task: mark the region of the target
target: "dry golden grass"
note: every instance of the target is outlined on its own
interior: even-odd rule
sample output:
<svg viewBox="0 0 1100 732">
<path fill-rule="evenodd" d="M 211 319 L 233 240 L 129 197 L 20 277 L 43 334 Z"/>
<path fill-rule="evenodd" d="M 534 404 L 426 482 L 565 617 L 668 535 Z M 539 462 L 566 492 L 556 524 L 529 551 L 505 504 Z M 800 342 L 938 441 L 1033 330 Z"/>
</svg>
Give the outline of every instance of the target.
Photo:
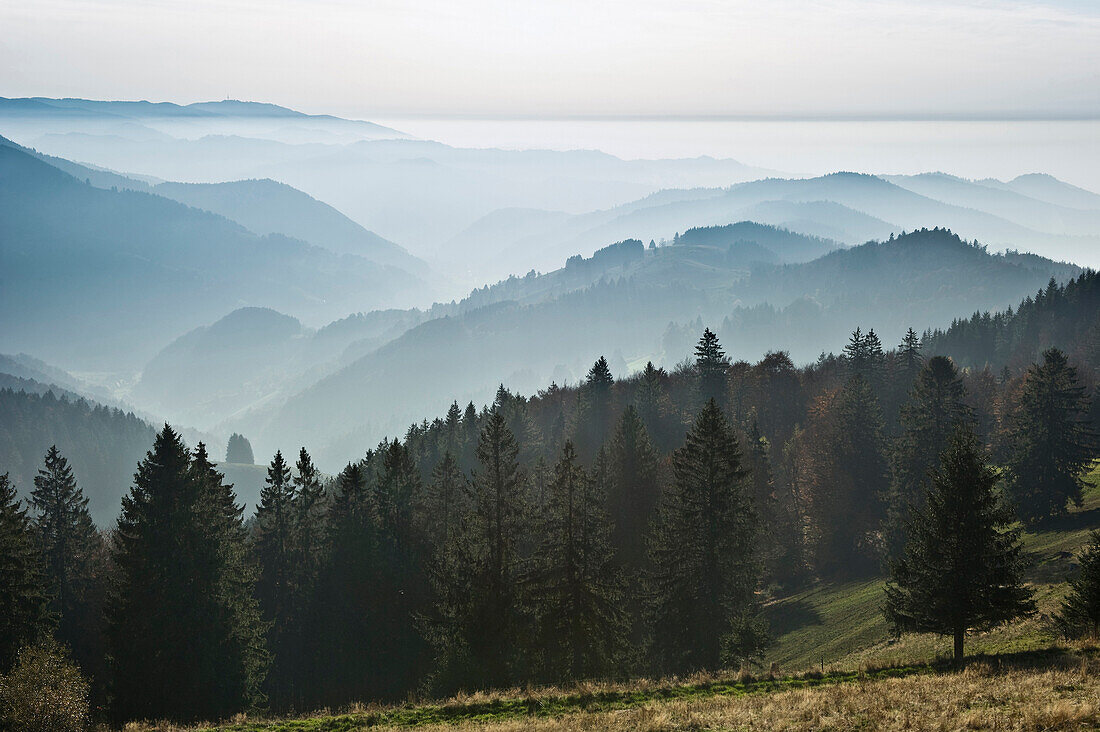
<svg viewBox="0 0 1100 732">
<path fill-rule="evenodd" d="M 625 705 L 582 707 L 537 714 L 484 712 L 448 722 L 415 722 L 413 717 L 402 717 L 402 724 L 384 725 L 376 712 L 415 708 L 415 702 L 397 707 L 357 706 L 335 716 L 323 711 L 295 719 L 267 720 L 242 716 L 212 729 L 240 732 L 350 732 L 369 729 L 390 732 L 411 727 L 424 732 L 516 732 L 523 729 L 538 732 L 721 730 L 843 731 L 848 730 L 1061 730 L 1100 729 L 1100 655 L 1092 643 L 1050 655 L 1012 659 L 995 657 L 974 661 L 964 673 L 921 673 L 899 677 L 854 677 L 818 686 L 800 686 L 793 682 L 752 693 L 705 692 L 675 699 L 662 699 L 659 693 Z M 544 696 L 548 700 L 580 688 L 563 689 L 528 689 L 461 695 L 442 704 L 472 705 Z M 608 691 L 637 692 L 668 690 L 669 679 L 661 686 L 652 681 L 593 685 L 587 690 L 595 694 Z M 167 724 L 128 724 L 126 732 L 196 732 L 196 728 L 183 728 Z M 719 680 L 696 676 L 691 682 L 706 684 Z"/>
<path fill-rule="evenodd" d="M 652 702 L 634 709 L 592 713 L 577 713 L 549 719 L 524 718 L 495 722 L 420 727 L 427 732 L 484 730 L 488 732 L 577 732 L 594 730 L 663 732 L 677 730 L 782 730 L 786 731 L 851 730 L 1071 730 L 1100 728 L 1100 676 L 1095 669 L 996 672 L 980 664 L 959 675 L 926 675 L 734 697 L 722 696 L 670 702 Z M 399 728 L 381 727 L 377 730 L 395 730 Z"/>
</svg>

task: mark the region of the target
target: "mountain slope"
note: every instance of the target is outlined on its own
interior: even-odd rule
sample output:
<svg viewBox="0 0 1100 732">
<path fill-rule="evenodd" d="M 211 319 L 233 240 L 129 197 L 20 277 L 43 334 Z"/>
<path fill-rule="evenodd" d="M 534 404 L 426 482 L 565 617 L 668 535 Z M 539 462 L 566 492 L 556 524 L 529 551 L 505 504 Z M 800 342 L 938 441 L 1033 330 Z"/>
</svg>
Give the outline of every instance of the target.
<svg viewBox="0 0 1100 732">
<path fill-rule="evenodd" d="M 773 347 L 789 350 L 796 361 L 808 361 L 845 338 L 854 326 L 874 327 L 888 344 L 900 338 L 905 328 L 946 325 L 959 313 L 1008 306 L 1045 284 L 1052 275 L 1065 280 L 1080 269 L 1032 257 L 992 255 L 945 231 L 934 230 L 835 252 L 807 264 L 723 268 L 685 247 L 681 256 L 674 245 L 646 251 L 621 276 L 604 278 L 597 284 L 525 304 L 510 299 L 423 323 L 275 407 L 244 414 L 233 424 L 261 436 L 265 444 L 283 444 L 288 437 L 308 429 L 316 437 L 319 454 L 333 465 L 385 433 L 396 434 L 425 415 L 441 413 L 452 399 L 488 401 L 499 382 L 529 394 L 554 378 L 579 379 L 597 355 L 605 354 L 614 362 L 639 365 L 649 359 L 671 366 L 684 358 L 704 324 L 717 329 L 733 358 L 755 359 Z M 512 281 L 516 297 L 544 286 L 539 281 L 563 276 L 560 272 Z"/>
<path fill-rule="evenodd" d="M 1027 207 L 1011 205 L 1018 193 L 1003 194 L 990 188 L 983 189 L 997 202 L 996 211 L 1014 210 L 1014 217 L 1025 225 L 984 210 L 956 204 L 935 179 L 937 194 L 946 197 L 944 202 L 872 175 L 840 173 L 808 179 L 766 179 L 737 184 L 728 188 L 643 198 L 626 205 L 571 217 L 545 229 L 529 225 L 523 238 L 516 238 L 504 256 L 509 262 L 534 251 L 542 261 L 559 261 L 570 253 L 590 251 L 602 242 L 631 238 L 669 238 L 691 227 L 721 225 L 748 219 L 851 244 L 864 243 L 870 234 L 876 238 L 930 226 L 946 226 L 967 239 L 978 239 L 994 248 L 1023 249 L 1057 259 L 1100 265 L 1100 220 L 1087 212 L 1069 212 L 1031 198 Z M 963 183 L 955 193 L 967 204 L 976 204 L 979 197 L 973 192 L 984 187 Z M 1059 215 L 1075 217 L 1072 236 Z"/>
<path fill-rule="evenodd" d="M 152 188 L 152 192 L 188 205 L 222 215 L 244 226 L 256 234 L 284 234 L 340 254 L 353 254 L 381 264 L 396 266 L 416 274 L 426 273 L 427 265 L 411 255 L 398 245 L 381 237 L 357 224 L 330 206 L 290 186 L 269 179 L 207 184 L 164 182 Z"/>
<path fill-rule="evenodd" d="M 419 281 L 401 269 L 377 265 L 352 255 L 338 255 L 282 235 L 257 236 L 227 219 L 191 208 L 159 196 L 125 190 L 114 191 L 95 188 L 17 149 L 0 145 L 0 348 L 32 352 L 65 365 L 81 363 L 89 367 L 125 368 L 145 361 L 174 335 L 243 305 L 269 306 L 319 321 L 393 302 L 414 300 Z"/>
</svg>

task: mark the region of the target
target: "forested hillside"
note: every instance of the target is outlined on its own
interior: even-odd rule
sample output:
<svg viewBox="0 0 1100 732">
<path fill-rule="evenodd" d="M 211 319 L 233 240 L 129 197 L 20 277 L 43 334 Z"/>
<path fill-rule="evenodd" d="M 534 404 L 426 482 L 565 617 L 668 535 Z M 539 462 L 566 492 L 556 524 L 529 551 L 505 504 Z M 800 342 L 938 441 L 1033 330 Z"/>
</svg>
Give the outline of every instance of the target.
<svg viewBox="0 0 1100 732">
<path fill-rule="evenodd" d="M 129 413 L 46 391 L 42 393 L 32 393 L 7 387 L 0 389 L 0 472 L 8 472 L 11 480 L 21 493 L 29 493 L 47 450 L 52 445 L 56 445 L 69 460 L 87 496 L 92 497 L 89 506 L 93 520 L 101 527 L 110 527 L 117 517 L 120 501 L 132 482 L 134 468 L 152 444 L 154 429 L 148 423 Z"/>
<path fill-rule="evenodd" d="M 996 581 L 1013 592 L 1013 604 L 987 610 L 991 629 L 1034 612 L 1032 587 L 1024 583 L 1025 560 L 1015 522 L 1035 533 L 1089 518 L 1085 476 L 1099 450 L 1090 400 L 1096 364 L 1076 362 L 1054 347 L 1023 369 L 969 371 L 932 352 L 912 330 L 892 349 L 872 330 L 854 329 L 841 353 L 798 368 L 784 352 L 771 352 L 758 362 L 730 361 L 717 335 L 706 329 L 683 364 L 671 372 L 651 365 L 630 378 L 616 379 L 600 356 L 577 387 L 550 386 L 527 398 L 501 386 L 490 406 L 458 405 L 367 451 L 327 482 L 305 448 L 272 457 L 254 519 L 246 528 L 236 495 L 201 443 L 192 450 L 166 425 L 139 464 L 110 553 L 115 571 L 103 626 L 92 616 L 69 614 L 65 632 L 104 632 L 102 644 L 81 650 L 117 720 L 165 716 L 178 720 L 221 717 L 260 703 L 276 710 L 340 706 L 355 700 L 396 700 L 419 688 L 439 693 L 613 676 L 681 674 L 766 661 L 775 640 L 768 618 L 784 638 L 810 620 L 764 607 L 822 582 L 876 587 L 883 561 L 911 554 L 916 532 L 944 530 L 942 494 L 926 491 L 928 474 L 947 496 L 964 489 L 974 496 L 974 542 L 988 535 L 994 543 L 971 563 L 1005 561 Z M 1093 315 L 1081 294 L 1096 284 L 1088 272 L 1066 286 L 1046 289 L 1041 297 L 1065 300 L 1046 322 L 1061 333 Z M 12 403 L 132 420 L 116 413 L 8 391 Z M 1044 595 L 1066 635 L 1081 632 L 1088 618 Z M 43 475 L 65 485 L 65 466 L 53 458 Z M 911 627 L 887 613 L 892 628 L 950 633 L 941 626 Z M 890 589 L 909 580 L 896 563 Z M 969 627 L 955 631 L 957 660 Z M 159 608 L 154 624 L 138 597 Z M 884 596 L 892 609 L 900 602 L 896 588 Z M 180 554 L 166 536 L 194 547 Z M 955 478 L 959 464 L 979 478 Z M 186 679 L 185 695 L 166 692 Z M 173 627 L 173 644 L 164 644 L 164 627 Z M 153 435 L 141 424 L 145 448 Z"/>
<path fill-rule="evenodd" d="M 687 352 L 705 322 L 720 324 L 716 330 L 736 358 L 757 359 L 769 350 L 787 350 L 795 363 L 810 361 L 845 338 L 853 322 L 865 323 L 893 342 L 908 329 L 946 325 L 961 311 L 1005 308 L 1046 284 L 1052 276 L 1062 281 L 1079 273 L 1079 268 L 1025 255 L 995 255 L 944 230 L 923 230 L 887 241 L 834 252 L 807 264 L 743 267 L 722 248 L 672 245 L 650 249 L 629 241 L 608 249 L 606 275 L 591 286 L 554 296 L 554 283 L 568 282 L 572 271 L 600 267 L 600 257 L 578 261 L 552 274 L 513 279 L 496 287 L 513 298 L 462 313 L 425 322 L 290 398 L 282 407 L 265 407 L 235 419 L 233 425 L 272 447 L 282 445 L 307 428 L 315 436 L 318 459 L 324 464 L 350 454 L 364 437 L 403 429 L 404 424 L 444 406 L 447 394 L 465 400 L 486 401 L 501 381 L 529 393 L 549 382 L 574 383 L 587 369 L 592 353 L 606 353 L 616 375 L 639 369 L 648 360 L 672 368 Z M 472 293 L 470 304 L 494 299 L 497 288 Z M 524 293 L 533 293 L 531 303 L 523 302 Z"/>
</svg>

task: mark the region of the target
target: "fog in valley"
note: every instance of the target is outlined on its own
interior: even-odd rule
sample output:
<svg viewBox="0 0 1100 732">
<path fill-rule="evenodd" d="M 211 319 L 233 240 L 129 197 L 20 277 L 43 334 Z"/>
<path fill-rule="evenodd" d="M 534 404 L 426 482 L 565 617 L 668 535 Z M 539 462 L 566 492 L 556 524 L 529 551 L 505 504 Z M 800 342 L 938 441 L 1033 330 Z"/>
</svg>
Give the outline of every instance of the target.
<svg viewBox="0 0 1100 732">
<path fill-rule="evenodd" d="M 332 472 L 382 438 L 439 415 L 453 402 L 486 405 L 501 384 L 522 394 L 579 382 L 596 357 L 606 355 L 616 378 L 637 372 L 648 362 L 671 370 L 686 357 L 703 326 L 716 330 L 734 360 L 757 361 L 770 351 L 785 351 L 799 364 L 840 348 L 852 327 L 873 328 L 890 345 L 907 331 L 943 328 L 960 315 L 1009 307 L 1047 284 L 1100 264 L 1100 195 L 1070 181 L 1091 180 L 1100 129 L 1095 122 L 1051 123 L 1088 142 L 1074 167 L 1056 155 L 1047 157 L 1067 181 L 1011 156 L 1012 141 L 1035 134 L 1030 122 L 1005 122 L 987 146 L 958 158 L 969 178 L 943 171 L 954 154 L 972 144 L 974 122 L 938 123 L 938 144 L 904 159 L 883 140 L 899 133 L 895 122 L 784 122 L 760 139 L 767 122 L 559 122 L 557 139 L 541 133 L 551 123 L 406 120 L 416 134 L 378 123 L 303 113 L 269 104 L 228 101 L 185 105 L 35 98 L 0 100 L 0 200 L 5 286 L 0 293 L 0 351 L 24 364 L 17 375 L 104 403 L 124 405 L 154 425 L 167 420 L 217 444 L 239 431 L 261 456 L 307 442 L 323 468 Z M 830 148 L 823 137 L 863 168 L 824 170 Z M 799 157 L 809 136 L 817 153 Z M 604 141 L 608 150 L 573 145 Z M 678 148 L 696 155 L 666 157 Z"/>
</svg>

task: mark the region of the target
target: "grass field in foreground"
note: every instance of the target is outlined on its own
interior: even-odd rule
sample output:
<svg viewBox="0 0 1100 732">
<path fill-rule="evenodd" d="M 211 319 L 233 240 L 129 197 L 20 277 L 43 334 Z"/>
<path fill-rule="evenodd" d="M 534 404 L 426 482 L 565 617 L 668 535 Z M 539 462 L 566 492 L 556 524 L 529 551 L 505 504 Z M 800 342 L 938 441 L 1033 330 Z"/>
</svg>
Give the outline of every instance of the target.
<svg viewBox="0 0 1100 732">
<path fill-rule="evenodd" d="M 705 730 L 776 729 L 798 730 L 937 729 L 1080 729 L 1100 724 L 1100 652 L 1093 646 L 975 658 L 966 672 L 957 675 L 940 666 L 908 666 L 855 673 L 809 674 L 777 678 L 699 676 L 682 681 L 581 684 L 569 689 L 516 690 L 459 696 L 442 702 L 353 709 L 341 714 L 320 713 L 302 718 L 272 720 L 240 718 L 224 725 L 190 728 L 191 732 L 348 732 L 359 730 L 548 730 Z M 129 725 L 128 732 L 175 732 L 182 729 L 171 725 Z"/>
<path fill-rule="evenodd" d="M 950 638 L 913 634 L 894 641 L 882 613 L 883 585 L 881 578 L 843 583 L 821 583 L 770 603 L 765 609 L 775 641 L 765 656 L 766 663 L 776 662 L 784 672 L 815 668 L 844 669 L 928 661 L 951 653 Z M 991 654 L 1032 650 L 1048 647 L 1059 640 L 1048 622 L 1048 616 L 1057 610 L 1067 590 L 1066 579 L 1071 573 L 1076 553 L 1087 543 L 1089 531 L 1100 528 L 1100 463 L 1096 463 L 1090 473 L 1082 507 L 1072 509 L 1067 517 L 1037 531 L 1023 531 L 1022 542 L 1032 564 L 1026 576 L 1035 591 L 1040 615 L 989 632 L 967 636 L 967 652 Z"/>
</svg>

